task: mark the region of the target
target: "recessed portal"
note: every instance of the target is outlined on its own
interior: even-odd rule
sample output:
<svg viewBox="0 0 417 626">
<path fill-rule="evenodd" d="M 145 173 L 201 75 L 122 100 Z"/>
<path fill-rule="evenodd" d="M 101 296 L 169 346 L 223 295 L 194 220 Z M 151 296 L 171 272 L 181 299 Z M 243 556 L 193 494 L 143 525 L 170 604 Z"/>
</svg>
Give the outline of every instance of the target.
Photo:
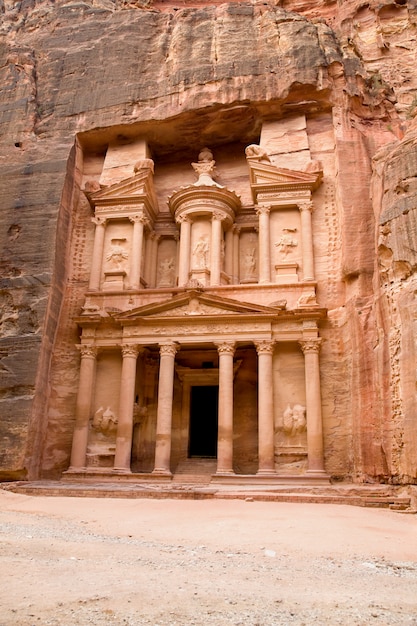
<svg viewBox="0 0 417 626">
<path fill-rule="evenodd" d="M 217 453 L 218 412 L 218 386 L 191 386 L 190 417 L 189 440 L 189 457 L 202 457 L 217 458 Z"/>
</svg>

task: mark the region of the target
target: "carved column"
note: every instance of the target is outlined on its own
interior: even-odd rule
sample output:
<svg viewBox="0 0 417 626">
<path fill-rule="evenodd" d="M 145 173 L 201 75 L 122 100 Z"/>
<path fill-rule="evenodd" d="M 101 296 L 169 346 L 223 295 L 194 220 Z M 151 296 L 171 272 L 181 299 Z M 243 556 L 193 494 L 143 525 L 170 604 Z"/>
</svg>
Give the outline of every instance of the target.
<svg viewBox="0 0 417 626">
<path fill-rule="evenodd" d="M 155 461 L 154 473 L 171 475 L 170 467 L 171 449 L 172 406 L 173 400 L 174 369 L 177 347 L 174 343 L 160 344 L 160 362 L 159 379 L 156 436 Z"/>
<path fill-rule="evenodd" d="M 136 363 L 140 348 L 136 345 L 122 345 L 122 367 L 118 421 L 116 441 L 116 449 L 114 463 L 114 471 L 125 473 L 130 473 L 130 469 L 133 429 L 133 413 L 135 392 L 136 372 Z"/>
<path fill-rule="evenodd" d="M 235 224 L 233 227 L 233 283 L 238 285 L 239 281 L 239 254 L 240 234 L 241 228 Z"/>
<path fill-rule="evenodd" d="M 150 275 L 150 285 L 153 289 L 156 285 L 157 277 L 157 268 L 158 248 L 159 244 L 160 236 L 153 232 L 152 239 L 151 264 Z"/>
<path fill-rule="evenodd" d="M 311 202 L 300 203 L 299 208 L 301 215 L 301 227 L 302 245 L 303 267 L 303 277 L 304 281 L 310 281 L 315 280 L 314 265 L 313 243 L 312 226 L 312 215 L 313 203 Z"/>
<path fill-rule="evenodd" d="M 321 398 L 320 387 L 319 356 L 320 345 L 322 340 L 318 337 L 317 339 L 305 340 L 299 342 L 304 355 L 305 363 L 306 406 L 307 432 L 308 464 L 308 472 L 316 472 L 324 473 L 324 459 Z"/>
<path fill-rule="evenodd" d="M 233 474 L 233 384 L 234 374 L 233 367 L 234 343 L 230 342 L 225 342 L 217 345 L 219 356 L 219 395 L 218 418 L 218 438 L 217 461 L 217 473 L 224 474 Z"/>
<path fill-rule="evenodd" d="M 234 255 L 233 248 L 234 240 L 233 229 L 229 228 L 226 232 L 225 239 L 225 272 L 229 277 L 231 283 L 235 283 L 233 268 L 233 261 Z"/>
<path fill-rule="evenodd" d="M 179 216 L 176 221 L 180 223 L 180 246 L 179 259 L 178 282 L 178 286 L 185 286 L 189 280 L 190 262 L 191 234 L 191 222 L 188 216 Z"/>
<path fill-rule="evenodd" d="M 211 241 L 211 252 L 210 275 L 210 285 L 220 285 L 221 281 L 221 250 L 222 228 L 222 221 L 224 217 L 220 212 L 213 212 L 212 218 Z"/>
<path fill-rule="evenodd" d="M 140 282 L 142 258 L 143 238 L 144 226 L 147 222 L 146 217 L 142 214 L 138 214 L 129 218 L 133 225 L 132 249 L 131 252 L 130 281 L 130 285 L 132 289 L 140 289 Z"/>
<path fill-rule="evenodd" d="M 257 206 L 256 211 L 259 218 L 259 283 L 263 284 L 271 282 L 271 264 L 270 241 L 270 208 L 265 206 Z"/>
<path fill-rule="evenodd" d="M 151 287 L 152 263 L 152 255 L 153 241 L 154 233 L 150 231 L 145 239 L 145 258 L 143 272 L 144 279 L 146 283 L 148 288 Z"/>
<path fill-rule="evenodd" d="M 258 474 L 270 474 L 275 472 L 274 449 L 274 422 L 273 399 L 273 383 L 272 362 L 274 346 L 274 341 L 260 341 L 255 343 L 256 348 L 258 355 L 258 451 L 259 457 Z"/>
<path fill-rule="evenodd" d="M 73 436 L 72 447 L 69 471 L 77 471 L 85 469 L 88 440 L 88 436 L 89 422 L 91 413 L 95 379 L 96 367 L 97 348 L 92 345 L 79 345 L 77 347 L 81 353 L 79 384 L 76 403 L 75 418 L 75 426 Z"/>
<path fill-rule="evenodd" d="M 100 282 L 101 278 L 103 257 L 106 221 L 106 218 L 99 217 L 95 217 L 91 220 L 96 226 L 94 240 L 92 262 L 90 275 L 89 288 L 90 291 L 98 291 L 100 287 Z"/>
</svg>

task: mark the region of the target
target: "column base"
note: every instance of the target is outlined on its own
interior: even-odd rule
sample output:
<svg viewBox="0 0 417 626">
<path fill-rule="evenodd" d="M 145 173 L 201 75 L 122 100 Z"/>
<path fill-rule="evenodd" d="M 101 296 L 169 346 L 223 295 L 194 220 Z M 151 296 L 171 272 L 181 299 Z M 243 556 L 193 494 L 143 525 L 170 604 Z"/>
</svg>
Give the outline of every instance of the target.
<svg viewBox="0 0 417 626">
<path fill-rule="evenodd" d="M 275 476 L 276 474 L 276 473 L 275 469 L 259 469 L 256 474 L 258 476 Z"/>
<path fill-rule="evenodd" d="M 78 467 L 71 466 L 62 474 L 68 474 L 84 472 L 87 470 L 86 466 Z"/>
<path fill-rule="evenodd" d="M 217 469 L 215 475 L 216 476 L 234 476 L 235 474 L 236 473 L 232 470 L 222 469 Z"/>
<path fill-rule="evenodd" d="M 111 469 L 112 473 L 121 474 L 130 474 L 132 473 L 130 468 L 127 468 L 115 467 Z"/>
<path fill-rule="evenodd" d="M 155 476 L 159 476 L 172 477 L 172 473 L 169 469 L 161 468 L 156 468 L 152 471 L 152 475 Z"/>
<path fill-rule="evenodd" d="M 307 469 L 305 474 L 311 477 L 316 477 L 329 478 L 329 476 L 325 470 L 324 469 L 320 470 L 316 469 Z"/>
</svg>

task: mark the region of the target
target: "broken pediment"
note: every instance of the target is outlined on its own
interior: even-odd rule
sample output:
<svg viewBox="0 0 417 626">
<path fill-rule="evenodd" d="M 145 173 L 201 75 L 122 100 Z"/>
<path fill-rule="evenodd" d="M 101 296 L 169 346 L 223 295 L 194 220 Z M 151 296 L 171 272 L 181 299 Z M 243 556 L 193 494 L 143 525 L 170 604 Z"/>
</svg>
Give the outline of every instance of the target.
<svg viewBox="0 0 417 626">
<path fill-rule="evenodd" d="M 312 192 L 320 186 L 322 180 L 323 172 L 321 171 L 313 172 L 299 171 L 276 167 L 270 163 L 252 160 L 248 157 L 248 162 L 250 173 L 250 183 L 254 202 L 256 203 L 260 193 L 273 193 L 283 194 L 290 191 L 301 191 Z"/>
<path fill-rule="evenodd" d="M 194 316 L 209 317 L 213 317 L 236 315 L 240 316 L 243 315 L 276 315 L 278 311 L 286 307 L 282 304 L 276 307 L 271 307 L 242 302 L 220 297 L 209 295 L 193 290 L 174 297 L 166 301 L 155 304 L 146 305 L 114 316 L 118 321 L 123 322 L 135 321 L 139 318 L 173 318 Z"/>
<path fill-rule="evenodd" d="M 120 205 L 136 207 L 140 204 L 150 212 L 154 217 L 158 213 L 157 202 L 153 184 L 153 162 L 149 159 L 145 159 L 150 162 L 147 167 L 135 168 L 135 175 L 107 187 L 97 190 L 90 191 L 87 184 L 85 191 L 90 203 L 97 213 L 105 213 L 107 209 L 117 208 Z"/>
</svg>

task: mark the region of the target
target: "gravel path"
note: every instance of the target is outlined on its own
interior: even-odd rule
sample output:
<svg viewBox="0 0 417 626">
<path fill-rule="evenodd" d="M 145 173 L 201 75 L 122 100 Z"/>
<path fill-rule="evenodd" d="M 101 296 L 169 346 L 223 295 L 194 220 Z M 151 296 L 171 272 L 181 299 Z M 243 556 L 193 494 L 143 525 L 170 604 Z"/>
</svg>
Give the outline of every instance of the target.
<svg viewBox="0 0 417 626">
<path fill-rule="evenodd" d="M 264 626 L 326 624 L 333 625 L 396 624 L 417 626 L 417 516 L 388 511 L 342 506 L 231 501 L 129 500 L 30 497 L 0 491 L 0 626 L 147 625 L 157 626 L 192 625 L 227 625 Z"/>
</svg>

